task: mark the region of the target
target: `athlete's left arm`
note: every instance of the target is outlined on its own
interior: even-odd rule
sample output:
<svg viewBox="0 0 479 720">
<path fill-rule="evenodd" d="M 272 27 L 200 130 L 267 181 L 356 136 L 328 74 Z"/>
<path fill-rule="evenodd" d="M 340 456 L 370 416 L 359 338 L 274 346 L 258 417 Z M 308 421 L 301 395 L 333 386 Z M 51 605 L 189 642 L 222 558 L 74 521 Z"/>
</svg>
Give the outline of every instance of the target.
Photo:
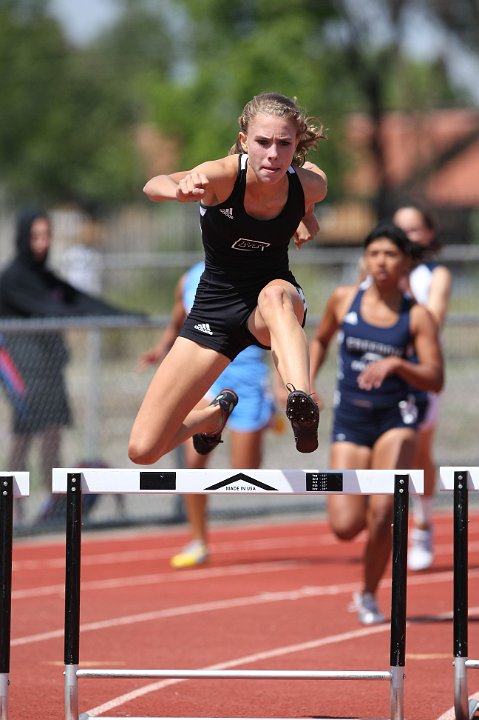
<svg viewBox="0 0 479 720">
<path fill-rule="evenodd" d="M 299 177 L 302 184 L 305 197 L 305 202 L 306 212 L 313 208 L 315 203 L 321 202 L 326 196 L 327 192 L 327 177 L 323 170 L 313 163 L 306 161 L 303 166 L 296 169 Z"/>
<path fill-rule="evenodd" d="M 418 389 L 433 392 L 440 392 L 444 383 L 444 367 L 442 354 L 438 336 L 437 324 L 425 306 L 416 305 L 411 309 L 410 320 L 410 327 L 414 342 L 418 363 L 394 356 L 382 359 L 370 364 L 358 377 L 358 384 L 361 389 L 367 390 L 380 387 L 387 376 L 394 374 L 398 375 L 409 384 Z"/>
</svg>

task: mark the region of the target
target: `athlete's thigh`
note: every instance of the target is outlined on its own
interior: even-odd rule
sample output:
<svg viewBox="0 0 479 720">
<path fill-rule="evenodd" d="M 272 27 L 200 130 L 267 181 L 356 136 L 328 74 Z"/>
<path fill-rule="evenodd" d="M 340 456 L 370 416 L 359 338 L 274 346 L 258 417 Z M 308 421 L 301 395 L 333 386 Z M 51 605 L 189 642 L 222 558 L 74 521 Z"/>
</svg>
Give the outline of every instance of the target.
<svg viewBox="0 0 479 720">
<path fill-rule="evenodd" d="M 272 288 L 279 287 L 286 291 L 287 296 L 291 302 L 293 310 L 299 323 L 303 323 L 305 312 L 305 300 L 304 296 L 296 287 L 286 280 L 278 279 L 270 282 L 261 290 L 258 300 L 258 304 L 249 317 L 247 324 L 248 329 L 264 346 L 270 346 L 270 336 L 269 325 L 266 321 L 261 312 L 262 298 L 267 290 Z"/>
<path fill-rule="evenodd" d="M 413 465 L 417 447 L 418 439 L 418 433 L 415 429 L 401 428 L 394 428 L 385 432 L 376 442 L 372 451 L 372 456 L 371 467 L 379 469 L 393 469 L 398 468 L 411 469 Z"/>
<path fill-rule="evenodd" d="M 230 362 L 228 358 L 212 349 L 201 346 L 185 338 L 179 337 L 157 370 L 146 392 L 135 423 L 142 425 L 145 432 L 155 435 L 164 431 L 165 427 L 176 430 L 187 415 L 201 400 L 215 379 Z"/>
</svg>

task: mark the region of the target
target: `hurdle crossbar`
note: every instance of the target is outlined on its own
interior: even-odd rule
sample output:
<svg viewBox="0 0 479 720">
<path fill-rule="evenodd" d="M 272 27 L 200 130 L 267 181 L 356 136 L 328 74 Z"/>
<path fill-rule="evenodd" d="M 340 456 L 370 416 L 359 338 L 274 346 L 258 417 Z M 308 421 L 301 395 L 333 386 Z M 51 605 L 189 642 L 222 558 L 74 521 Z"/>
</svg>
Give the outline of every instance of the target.
<svg viewBox="0 0 479 720">
<path fill-rule="evenodd" d="M 65 666 L 65 720 L 87 720 L 90 716 L 86 713 L 79 715 L 78 678 L 162 678 L 195 679 L 202 678 L 299 679 L 384 680 L 390 681 L 390 720 L 404 720 L 404 669 L 405 663 L 407 544 L 409 493 L 423 493 L 425 479 L 421 470 L 158 470 L 74 468 L 54 468 L 52 476 L 52 492 L 67 493 L 64 660 Z M 390 668 L 386 671 L 364 670 L 360 671 L 264 670 L 153 669 L 149 670 L 126 669 L 83 669 L 79 667 L 81 544 L 81 498 L 83 493 L 108 493 L 239 493 L 243 492 L 318 494 L 394 494 L 393 547 L 391 611 Z M 151 717 L 147 720 L 168 720 L 163 717 Z M 102 720 L 110 720 L 103 715 Z"/>
<path fill-rule="evenodd" d="M 479 490 L 479 467 L 440 467 L 440 491 L 452 491 L 454 495 L 454 530 L 453 573 L 454 577 L 453 604 L 454 706 L 456 720 L 470 720 L 475 716 L 479 703 L 475 698 L 469 698 L 467 670 L 479 668 L 479 660 L 468 660 L 468 506 L 469 492 Z"/>
<path fill-rule="evenodd" d="M 29 473 L 25 472 L 16 473 L 8 472 L 0 472 L 0 479 L 0 720 L 8 720 L 8 696 L 10 680 L 9 676 L 10 668 L 11 605 L 12 571 L 13 521 L 13 498 L 29 495 Z"/>
</svg>

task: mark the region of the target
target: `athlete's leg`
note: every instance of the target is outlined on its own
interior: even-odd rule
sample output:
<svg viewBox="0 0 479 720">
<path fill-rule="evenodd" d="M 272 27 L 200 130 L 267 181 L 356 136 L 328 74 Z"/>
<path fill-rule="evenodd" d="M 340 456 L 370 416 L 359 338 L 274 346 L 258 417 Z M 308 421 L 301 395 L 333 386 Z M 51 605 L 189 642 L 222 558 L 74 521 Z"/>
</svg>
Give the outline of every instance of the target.
<svg viewBox="0 0 479 720">
<path fill-rule="evenodd" d="M 365 590 L 374 594 L 387 566 L 391 552 L 392 540 L 391 526 L 393 517 L 394 499 L 392 495 L 372 495 L 370 501 L 368 519 L 368 540 L 365 555 L 365 573 L 364 580 Z M 373 447 L 371 465 L 372 469 L 383 469 L 412 468 L 417 441 L 417 431 L 403 428 L 390 429 L 380 437 Z"/>
<path fill-rule="evenodd" d="M 424 495 L 416 495 L 412 497 L 413 525 L 410 535 L 410 545 L 408 555 L 408 568 L 414 571 L 426 570 L 432 565 L 434 558 L 433 525 L 432 520 L 436 473 L 436 468 L 433 456 L 433 447 L 435 431 L 434 423 L 429 423 L 424 427 L 420 428 L 418 445 L 413 467 L 424 469 Z"/>
<path fill-rule="evenodd" d="M 414 465 L 424 470 L 424 499 L 429 506 L 432 506 L 432 499 L 435 493 L 436 467 L 433 455 L 433 448 L 435 432 L 436 427 L 432 425 L 424 429 L 420 429 L 419 437 Z M 423 529 L 428 529 L 431 525 L 431 515 L 432 507 L 428 507 L 428 511 L 415 512 L 416 527 Z M 422 500 L 422 496 L 419 496 L 413 500 Z"/>
<path fill-rule="evenodd" d="M 275 280 L 266 285 L 259 294 L 257 306 L 248 320 L 248 328 L 261 344 L 270 346 L 274 363 L 285 385 L 291 384 L 298 389 L 310 394 L 309 357 L 307 338 L 301 325 L 304 317 L 304 303 L 296 288 L 287 281 Z"/>
<path fill-rule="evenodd" d="M 281 280 L 274 280 L 264 287 L 258 296 L 258 304 L 248 320 L 248 329 L 262 344 L 271 346 L 273 360 L 279 374 L 290 393 L 287 400 L 286 413 L 291 423 L 297 450 L 306 454 L 316 450 L 318 443 L 319 410 L 316 401 L 311 398 L 308 341 L 301 325 L 305 312 L 303 298 L 291 283 Z"/>
<path fill-rule="evenodd" d="M 151 464 L 197 432 L 215 432 L 222 417 L 222 409 L 217 406 L 211 406 L 198 410 L 194 409 L 196 405 L 205 394 L 214 381 L 230 362 L 228 358 L 212 349 L 201 346 L 187 339 L 179 337 L 157 370 L 145 395 L 132 428 L 129 446 L 129 456 L 132 461 L 141 464 Z"/>
<path fill-rule="evenodd" d="M 329 521 L 332 530 L 339 539 L 348 541 L 357 536 L 367 525 L 367 519 L 368 497 L 363 495 L 329 495 L 327 499 Z M 370 465 L 371 450 L 367 447 L 348 442 L 336 442 L 331 445 L 330 458 L 330 465 L 331 469 L 351 468 L 356 469 L 367 469 Z"/>
<path fill-rule="evenodd" d="M 187 515 L 191 529 L 192 539 L 198 541 L 207 542 L 206 512 L 207 498 L 207 494 L 188 494 L 184 496 Z M 185 463 L 185 467 L 193 469 L 202 469 L 206 467 L 208 462 L 208 455 L 202 455 L 196 452 L 191 437 L 184 443 Z M 208 401 L 203 397 L 194 409 L 203 409 L 209 406 Z"/>
<path fill-rule="evenodd" d="M 264 428 L 258 430 L 245 432 L 241 431 L 230 430 L 229 434 L 231 446 L 230 448 L 231 454 L 231 467 L 236 469 L 247 468 L 260 468 L 262 461 L 262 445 Z"/>
</svg>

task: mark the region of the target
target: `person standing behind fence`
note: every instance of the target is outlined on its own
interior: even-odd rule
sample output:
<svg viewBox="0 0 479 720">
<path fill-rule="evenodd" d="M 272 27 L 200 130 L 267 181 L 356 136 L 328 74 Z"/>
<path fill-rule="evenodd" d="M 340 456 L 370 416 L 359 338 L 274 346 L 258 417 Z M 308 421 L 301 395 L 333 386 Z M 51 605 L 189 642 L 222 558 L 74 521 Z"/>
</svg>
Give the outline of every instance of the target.
<svg viewBox="0 0 479 720">
<path fill-rule="evenodd" d="M 229 420 L 229 433 L 232 468 L 258 468 L 261 464 L 264 432 L 271 423 L 275 407 L 269 381 L 269 368 L 265 361 L 266 350 L 251 345 L 239 354 L 214 383 L 205 397 L 197 404 L 197 409 L 204 408 L 218 395 L 223 387 L 232 388 L 240 399 Z M 140 368 L 160 362 L 171 348 L 193 303 L 197 287 L 205 264 L 201 261 L 192 266 L 180 279 L 175 290 L 174 303 L 169 324 L 162 335 L 158 344 L 140 357 Z M 204 563 L 208 558 L 207 513 L 207 495 L 187 494 L 185 498 L 186 511 L 191 530 L 192 540 L 178 553 L 171 558 L 171 565 L 176 568 L 190 567 Z M 185 453 L 185 467 L 195 469 L 205 468 L 211 455 L 197 452 L 190 437 L 183 445 Z"/>
<path fill-rule="evenodd" d="M 50 491 L 52 467 L 61 466 L 60 454 L 63 429 L 72 424 L 72 414 L 65 381 L 65 371 L 70 355 L 62 332 L 53 330 L 30 332 L 4 332 L 3 338 L 20 374 L 24 387 L 21 403 L 12 404 L 12 435 L 7 467 L 18 472 L 28 468 L 28 456 L 34 439 L 38 437 L 40 453 L 40 475 L 44 489 Z M 126 314 L 122 310 L 75 288 L 47 268 L 47 261 L 52 239 L 52 227 L 48 213 L 39 209 L 27 209 L 19 214 L 16 231 L 16 256 L 2 271 L 0 277 L 0 319 L 14 319 Z M 53 506 L 50 496 L 38 519 L 45 519 L 51 516 Z"/>
<path fill-rule="evenodd" d="M 129 458 L 137 464 L 151 464 L 193 435 L 212 441 L 220 434 L 235 403 L 232 395 L 226 403 L 217 402 L 201 411 L 194 409 L 214 381 L 234 358 L 249 345 L 271 349 L 275 365 L 289 393 L 285 412 L 292 423 L 297 451 L 312 452 L 317 448 L 319 415 L 317 403 L 310 395 L 309 360 L 307 341 L 303 328 L 306 312 L 304 293 L 289 269 L 288 246 L 300 222 L 326 196 L 326 176 L 316 165 L 301 167 L 309 150 L 315 147 L 322 134 L 321 128 L 306 118 L 296 101 L 276 93 L 262 93 L 247 103 L 239 119 L 240 131 L 229 156 L 204 163 L 190 170 L 155 177 L 146 183 L 144 191 L 152 201 L 200 202 L 200 218 L 206 265 L 193 306 L 174 345 L 155 373 L 133 424 L 129 444 Z"/>
<path fill-rule="evenodd" d="M 438 329 L 442 330 L 446 316 L 451 292 L 452 278 L 449 269 L 437 260 L 441 245 L 437 237 L 435 222 L 431 214 L 417 204 L 407 204 L 397 208 L 393 216 L 393 222 L 404 230 L 411 241 L 418 244 L 421 248 L 423 260 L 412 271 L 409 276 L 409 287 L 415 299 L 427 307 L 437 323 Z M 424 469 L 425 491 L 423 496 L 413 496 L 413 512 L 414 526 L 411 532 L 411 544 L 408 555 L 408 567 L 415 571 L 425 570 L 432 565 L 434 555 L 432 518 L 436 471 L 436 467 L 433 455 L 433 444 L 439 416 L 439 394 L 431 392 L 427 393 L 423 392 L 418 397 L 423 417 L 419 429 L 419 438 L 415 466 Z"/>
<path fill-rule="evenodd" d="M 416 451 L 418 414 L 411 386 L 439 392 L 443 383 L 443 362 L 435 322 L 427 309 L 417 303 L 402 288 L 404 278 L 410 270 L 414 247 L 403 231 L 390 223 L 381 223 L 373 229 L 364 241 L 364 258 L 368 279 L 360 285 L 338 287 L 331 296 L 311 342 L 311 368 L 312 379 L 325 360 L 329 345 L 334 335 L 339 331 L 339 355 L 330 458 L 330 467 L 340 469 L 381 469 L 412 468 Z M 353 596 L 354 607 L 362 624 L 372 624 L 384 621 L 384 616 L 377 606 L 376 592 L 390 557 L 393 497 L 389 495 L 335 495 L 328 497 L 328 511 L 332 530 L 340 540 L 351 540 L 363 530 L 367 531 L 362 589 Z"/>
</svg>

